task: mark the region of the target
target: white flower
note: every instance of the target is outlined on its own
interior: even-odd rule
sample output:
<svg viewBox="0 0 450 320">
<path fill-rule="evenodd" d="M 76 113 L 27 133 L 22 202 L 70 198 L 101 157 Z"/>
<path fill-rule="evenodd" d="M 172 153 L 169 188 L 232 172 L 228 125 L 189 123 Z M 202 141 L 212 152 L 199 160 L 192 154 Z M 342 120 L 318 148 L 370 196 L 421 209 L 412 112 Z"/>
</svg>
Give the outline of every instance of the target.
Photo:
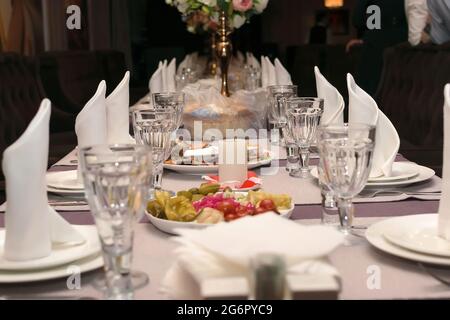
<svg viewBox="0 0 450 320">
<path fill-rule="evenodd" d="M 182 13 L 186 13 L 186 12 L 189 8 L 189 3 L 188 5 L 187 0 L 178 0 L 177 3 L 177 9 Z"/>
<path fill-rule="evenodd" d="M 233 24 L 234 28 L 238 29 L 239 28 L 246 22 L 246 18 L 240 15 L 236 14 L 233 19 Z"/>
<path fill-rule="evenodd" d="M 201 3 L 205 5 L 213 7 L 217 5 L 217 0 L 197 0 Z"/>
<path fill-rule="evenodd" d="M 266 8 L 268 4 L 268 1 L 270 0 L 259 0 L 257 4 L 253 5 L 255 6 L 255 10 L 259 13 L 262 13 Z"/>
</svg>

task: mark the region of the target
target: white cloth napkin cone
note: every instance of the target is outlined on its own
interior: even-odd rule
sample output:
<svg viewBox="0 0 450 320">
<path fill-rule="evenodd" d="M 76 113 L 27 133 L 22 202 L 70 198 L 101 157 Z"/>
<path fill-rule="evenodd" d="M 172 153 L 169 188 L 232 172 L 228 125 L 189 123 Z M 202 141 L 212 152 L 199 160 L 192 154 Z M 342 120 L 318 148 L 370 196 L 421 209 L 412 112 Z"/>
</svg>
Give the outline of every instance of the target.
<svg viewBox="0 0 450 320">
<path fill-rule="evenodd" d="M 330 84 L 327 80 L 321 73 L 318 67 L 314 68 L 316 82 L 317 92 L 318 97 L 324 99 L 324 111 L 321 120 L 321 125 L 344 124 L 344 114 L 345 104 L 344 100 L 342 96 L 336 88 Z"/>
<path fill-rule="evenodd" d="M 262 56 L 261 59 L 261 69 L 262 85 L 264 89 L 269 86 L 278 85 L 292 85 L 291 77 L 288 71 L 284 67 L 278 59 L 279 58 L 275 59 L 275 64 L 274 66 L 268 57 Z"/>
<path fill-rule="evenodd" d="M 52 250 L 52 244 L 70 243 L 74 245 L 84 243 L 85 239 L 66 221 L 48 205 L 46 186 L 46 177 L 49 143 L 49 122 L 51 111 L 51 103 L 47 99 L 42 102 L 39 110 L 26 130 L 18 140 L 4 151 L 2 166 L 6 181 L 7 206 L 5 218 L 5 227 L 6 231 L 4 253 L 6 259 L 13 261 L 22 261 L 42 258 L 50 255 Z"/>
<path fill-rule="evenodd" d="M 260 63 L 251 52 L 247 52 L 246 54 L 247 58 L 247 64 L 258 70 L 261 70 L 261 65 Z"/>
<path fill-rule="evenodd" d="M 176 91 L 175 72 L 176 74 L 176 60 L 174 57 L 168 65 L 167 60 L 160 62 L 158 68 L 155 72 L 151 77 L 149 81 L 149 87 L 150 93 L 172 92 Z"/>
<path fill-rule="evenodd" d="M 376 138 L 374 151 L 372 169 L 369 177 L 378 177 L 382 176 L 389 177 L 392 175 L 392 166 L 394 162 L 400 146 L 400 141 L 399 136 L 394 126 L 384 113 L 380 110 L 373 98 L 359 87 L 352 76 L 348 73 L 347 81 L 349 96 L 349 123 L 362 123 L 376 126 Z"/>
<path fill-rule="evenodd" d="M 443 171 L 442 192 L 442 196 L 440 201 L 439 214 L 439 235 L 443 238 L 450 241 L 450 166 L 448 162 L 450 161 L 450 84 L 447 84 L 444 91 L 445 100 L 444 109 L 444 148 Z"/>
<path fill-rule="evenodd" d="M 182 245 L 176 252 L 178 258 L 175 264 L 169 269 L 162 283 L 162 290 L 171 297 L 176 299 L 195 298 L 200 298 L 198 290 L 192 290 L 194 286 L 184 275 L 188 274 L 195 280 L 197 287 L 204 281 L 217 278 L 249 277 L 251 259 L 259 254 L 270 253 L 279 255 L 284 258 L 287 266 L 288 274 L 303 273 L 309 273 L 329 275 L 339 277 L 336 269 L 326 262 L 326 257 L 338 246 L 343 242 L 343 234 L 329 227 L 317 226 L 306 227 L 283 218 L 273 213 L 268 213 L 259 216 L 243 218 L 231 223 L 224 223 L 201 230 L 190 230 L 186 229 L 178 230 L 182 236 L 174 239 Z M 293 246 L 292 243 L 308 243 L 308 246 Z M 252 237 L 248 236 L 251 231 Z"/>
<path fill-rule="evenodd" d="M 123 79 L 111 94 L 106 99 L 107 130 L 107 144 L 124 144 L 132 142 L 129 132 L 129 86 L 130 74 L 127 70 Z"/>
</svg>

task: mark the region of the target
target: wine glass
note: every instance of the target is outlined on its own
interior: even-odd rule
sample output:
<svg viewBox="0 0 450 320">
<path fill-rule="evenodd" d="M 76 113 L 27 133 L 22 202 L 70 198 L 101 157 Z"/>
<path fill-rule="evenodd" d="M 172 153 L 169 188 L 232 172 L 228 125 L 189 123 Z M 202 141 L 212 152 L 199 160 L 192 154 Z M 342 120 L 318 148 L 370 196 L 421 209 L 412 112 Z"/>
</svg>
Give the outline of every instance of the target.
<svg viewBox="0 0 450 320">
<path fill-rule="evenodd" d="M 288 106 L 287 115 L 288 132 L 292 137 L 299 148 L 300 160 L 299 170 L 296 172 L 291 172 L 291 176 L 303 178 L 308 178 L 310 174 L 309 160 L 311 143 L 315 140 L 317 128 L 319 125 L 323 111 L 324 103 L 323 99 L 317 98 L 292 98 L 287 101 Z"/>
<path fill-rule="evenodd" d="M 321 162 L 321 172 L 320 176 L 321 183 L 328 187 L 333 193 L 337 200 L 341 225 L 341 229 L 344 234 L 349 235 L 353 233 L 352 229 L 354 216 L 354 208 L 352 199 L 362 191 L 366 184 L 371 170 L 376 128 L 371 125 L 351 123 L 353 124 L 321 126 L 318 131 L 318 145 Z"/>
<path fill-rule="evenodd" d="M 274 127 L 278 131 L 286 127 L 287 123 L 286 115 L 287 111 L 288 100 L 293 97 L 297 96 L 298 87 L 295 85 L 277 85 L 273 86 L 269 86 L 267 89 L 268 93 L 269 107 L 268 109 L 269 113 L 268 115 L 269 121 Z M 283 141 L 280 141 L 280 145 L 284 145 Z"/>
<path fill-rule="evenodd" d="M 142 218 L 147 200 L 147 191 L 151 182 L 152 162 L 150 148 L 146 146 L 132 145 L 101 145 L 83 148 L 79 150 L 81 168 L 87 199 L 97 227 L 103 253 L 105 276 L 97 280 L 95 285 L 99 290 L 103 291 L 108 299 L 132 299 L 135 290 L 148 284 L 148 275 L 142 272 L 131 271 L 133 244 L 133 236 L 134 224 Z"/>
<path fill-rule="evenodd" d="M 177 121 L 177 112 L 173 109 L 168 109 L 164 110 L 156 109 L 142 109 L 133 111 L 133 124 L 134 134 L 137 144 L 150 146 L 152 148 L 153 166 L 153 175 L 154 179 L 153 184 L 154 189 L 161 189 L 162 185 L 163 163 L 170 156 L 171 136 Z"/>
<path fill-rule="evenodd" d="M 176 114 L 176 121 L 174 131 L 178 130 L 182 124 L 183 120 L 183 115 L 185 104 L 186 99 L 184 93 L 180 92 L 173 93 L 169 92 L 170 93 L 156 93 L 152 94 L 153 108 L 157 110 L 167 110 L 171 109 L 175 110 Z"/>
</svg>

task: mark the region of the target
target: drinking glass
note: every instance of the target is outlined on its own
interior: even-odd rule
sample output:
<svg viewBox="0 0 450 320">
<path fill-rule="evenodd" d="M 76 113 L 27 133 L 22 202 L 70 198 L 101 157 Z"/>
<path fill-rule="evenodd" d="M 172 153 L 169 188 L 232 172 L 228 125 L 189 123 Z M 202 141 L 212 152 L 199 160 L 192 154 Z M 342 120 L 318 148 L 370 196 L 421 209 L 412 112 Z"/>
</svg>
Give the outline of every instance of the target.
<svg viewBox="0 0 450 320">
<path fill-rule="evenodd" d="M 344 234 L 349 235 L 353 232 L 352 230 L 354 215 L 354 208 L 352 199 L 362 191 L 366 184 L 371 170 L 374 144 L 375 142 L 375 127 L 363 124 L 346 124 L 344 125 L 333 125 L 320 127 L 318 131 L 318 146 L 321 159 L 322 175 L 321 182 L 329 188 L 334 194 L 337 200 L 341 225 L 341 229 Z"/>
<path fill-rule="evenodd" d="M 254 91 L 261 87 L 261 71 L 251 65 L 245 65 L 244 68 L 244 72 L 245 82 L 244 89 L 250 91 Z"/>
<path fill-rule="evenodd" d="M 290 133 L 287 127 L 286 127 L 282 129 L 283 138 L 285 142 L 286 147 L 287 159 L 287 164 L 286 169 L 290 174 L 291 175 L 295 176 L 298 174 L 299 168 L 299 164 L 300 158 L 299 153 L 299 149 L 296 143 Z"/>
<path fill-rule="evenodd" d="M 134 225 L 142 217 L 147 200 L 147 191 L 151 178 L 151 149 L 145 146 L 131 145 L 102 145 L 83 148 L 79 150 L 80 160 L 87 200 L 94 217 L 102 247 L 104 262 L 105 278 L 98 279 L 96 287 L 104 292 L 107 299 L 132 299 L 134 290 L 148 284 L 148 276 L 141 272 L 131 272 L 133 244 L 133 233 Z"/>
<path fill-rule="evenodd" d="M 323 99 L 317 98 L 293 98 L 287 101 L 288 107 L 287 114 L 288 132 L 293 138 L 299 149 L 300 159 L 300 168 L 296 174 L 290 174 L 293 176 L 303 178 L 308 178 L 310 175 L 309 159 L 310 155 L 310 149 L 311 143 L 315 140 L 317 128 L 319 125 L 323 110 L 324 103 Z"/>
<path fill-rule="evenodd" d="M 183 88 L 189 84 L 194 83 L 198 81 L 198 72 L 190 68 L 183 68 L 180 73 L 175 76 L 176 82 L 176 87 L 178 92 L 182 90 Z"/>
<path fill-rule="evenodd" d="M 133 124 L 134 134 L 137 144 L 150 146 L 152 148 L 153 166 L 153 185 L 154 189 L 161 189 L 162 184 L 163 164 L 170 154 L 171 140 L 171 136 L 177 121 L 177 114 L 175 110 L 169 108 L 165 110 L 156 109 L 136 110 L 133 113 Z"/>
<path fill-rule="evenodd" d="M 183 120 L 183 113 L 185 105 L 185 94 L 181 92 L 175 93 L 156 93 L 152 94 L 153 108 L 157 110 L 174 110 L 176 113 L 176 121 L 174 131 L 178 130 L 182 124 Z"/>
<path fill-rule="evenodd" d="M 268 98 L 269 104 L 268 113 L 269 122 L 273 125 L 275 129 L 279 131 L 280 129 L 285 128 L 287 124 L 287 120 L 286 116 L 287 110 L 288 100 L 293 97 L 297 97 L 297 90 L 298 90 L 296 85 L 277 85 L 275 86 L 270 86 L 267 88 L 268 92 Z M 280 141 L 279 144 L 282 145 L 284 141 Z"/>
</svg>

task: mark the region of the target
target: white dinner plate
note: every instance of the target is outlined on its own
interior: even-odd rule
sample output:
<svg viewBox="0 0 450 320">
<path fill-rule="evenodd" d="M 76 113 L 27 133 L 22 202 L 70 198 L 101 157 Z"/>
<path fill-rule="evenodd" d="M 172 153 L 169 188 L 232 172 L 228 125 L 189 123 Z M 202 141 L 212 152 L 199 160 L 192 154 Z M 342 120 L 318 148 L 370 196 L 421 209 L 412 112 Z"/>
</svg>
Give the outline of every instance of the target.
<svg viewBox="0 0 450 320">
<path fill-rule="evenodd" d="M 410 179 L 418 175 L 419 175 L 419 169 L 417 164 L 410 162 L 395 162 L 392 167 L 392 175 L 388 177 L 384 176 L 377 177 L 373 178 L 369 178 L 368 182 L 375 182 L 373 183 L 382 182 L 389 182 Z"/>
<path fill-rule="evenodd" d="M 76 230 L 83 235 L 86 240 L 86 242 L 82 244 L 74 246 L 54 246 L 52 249 L 52 253 L 48 256 L 43 258 L 26 261 L 9 261 L 4 258 L 4 251 L 5 229 L 0 230 L 0 271 L 26 271 L 53 268 L 59 266 L 94 255 L 101 251 L 101 247 L 98 236 L 97 228 L 94 226 L 90 226 L 72 225 Z"/>
<path fill-rule="evenodd" d="M 401 217 L 395 220 L 397 226 L 384 233 L 385 238 L 392 243 L 403 248 L 425 254 L 430 255 L 436 255 L 450 258 L 450 242 L 438 236 L 438 221 L 437 216 L 432 217 L 420 215 L 409 216 Z"/>
<path fill-rule="evenodd" d="M 184 174 L 201 174 L 218 173 L 218 165 L 189 165 L 181 164 L 183 165 L 169 164 L 164 164 L 164 169 L 172 170 L 173 171 Z M 267 158 L 263 159 L 253 162 L 248 162 L 248 169 L 252 169 L 263 166 L 268 165 L 272 162 L 272 157 Z"/>
<path fill-rule="evenodd" d="M 370 182 L 370 181 L 366 184 L 366 188 L 379 187 L 386 187 L 395 188 L 402 187 L 422 182 L 426 181 L 434 177 L 435 171 L 429 168 L 415 164 L 413 165 L 417 166 L 419 174 L 409 179 L 400 180 L 383 182 Z M 318 172 L 317 167 L 313 167 L 311 171 L 311 175 L 318 180 Z"/>
<path fill-rule="evenodd" d="M 84 197 L 85 193 L 85 191 L 83 190 L 78 190 L 60 189 L 54 188 L 47 186 L 47 192 L 63 196 L 80 196 Z"/>
<path fill-rule="evenodd" d="M 46 175 L 47 186 L 54 189 L 71 190 L 83 190 L 84 188 L 83 182 L 78 179 L 78 175 L 77 170 L 71 170 L 67 171 L 49 172 Z"/>
<path fill-rule="evenodd" d="M 5 271 L 0 271 L 0 283 L 21 283 L 36 282 L 69 277 L 71 275 L 75 272 L 79 272 L 83 273 L 95 270 L 103 267 L 104 263 L 103 258 L 101 254 L 95 254 L 95 255 L 71 262 L 71 263 L 53 268 L 47 269 L 17 272 Z M 73 270 L 72 265 L 77 268 Z"/>
<path fill-rule="evenodd" d="M 194 222 L 181 222 L 173 221 L 157 218 L 152 215 L 146 211 L 146 214 L 152 224 L 158 229 L 164 232 L 169 234 L 178 235 L 177 229 L 203 229 L 214 225 L 216 224 L 205 224 Z M 283 218 L 289 219 L 293 212 L 295 206 L 296 205 L 292 204 L 291 208 L 286 210 L 280 210 L 280 216 L 285 217 Z"/>
<path fill-rule="evenodd" d="M 368 242 L 378 249 L 386 253 L 402 258 L 413 261 L 437 265 L 450 266 L 450 258 L 424 254 L 406 249 L 402 247 L 393 244 L 385 238 L 384 234 L 396 229 L 398 226 L 398 219 L 403 217 L 396 217 L 381 221 L 370 226 L 366 231 L 365 235 Z M 426 216 L 428 217 L 423 219 L 437 219 L 438 214 L 426 214 L 421 216 Z"/>
</svg>

